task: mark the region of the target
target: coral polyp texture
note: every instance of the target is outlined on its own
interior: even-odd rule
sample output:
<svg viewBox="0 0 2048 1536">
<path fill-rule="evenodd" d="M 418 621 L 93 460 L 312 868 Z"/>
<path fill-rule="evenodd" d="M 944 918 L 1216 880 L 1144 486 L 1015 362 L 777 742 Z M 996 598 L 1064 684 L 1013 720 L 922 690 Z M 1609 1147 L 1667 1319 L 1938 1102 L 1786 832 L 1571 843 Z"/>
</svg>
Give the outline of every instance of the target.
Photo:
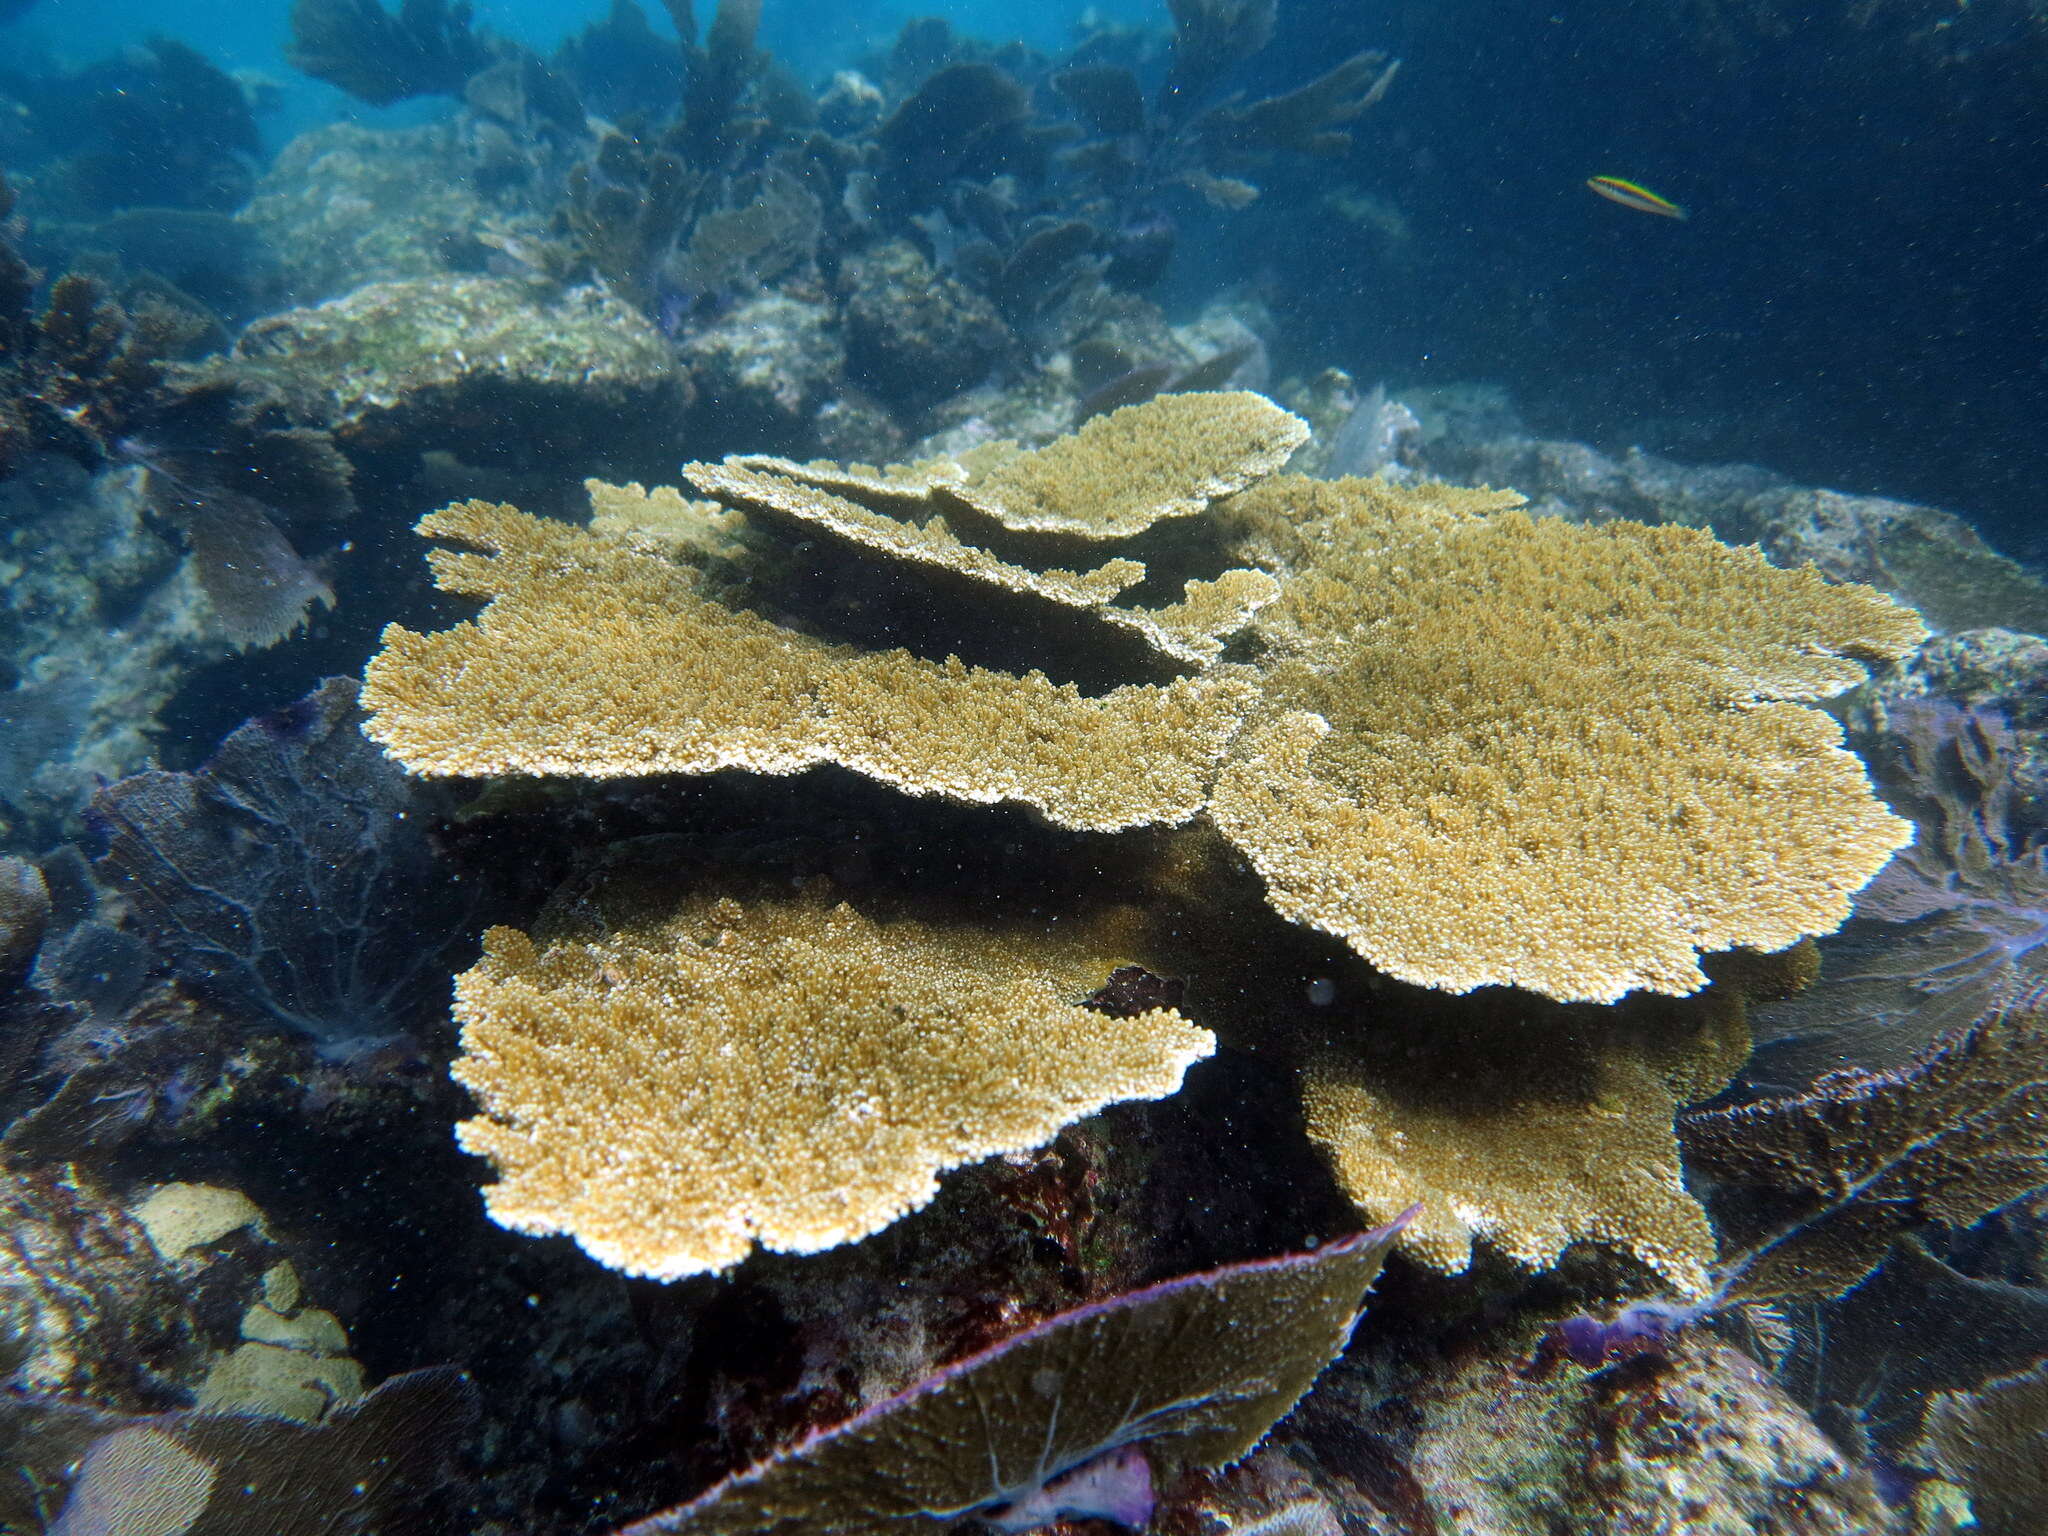
<svg viewBox="0 0 2048 1536">
<path fill-rule="evenodd" d="M 1364 1298 L 1399 1230 L 1398 1222 L 1305 1253 L 1238 1264 L 1180 1278 L 1061 1314 L 940 1371 L 899 1394 L 712 1488 L 694 1502 L 632 1525 L 622 1536 L 688 1531 L 706 1536 L 865 1536 L 943 1528 L 971 1516 L 1011 1533 L 1035 1529 L 1063 1516 L 1106 1516 L 1134 1529 L 1148 1524 L 1154 1489 L 1184 1467 L 1222 1467 L 1247 1454 L 1299 1399 L 1348 1340 Z"/>
<path fill-rule="evenodd" d="M 1075 433 L 1041 449 L 1005 456 L 985 448 L 986 462 L 961 481 L 941 483 L 936 490 L 1013 530 L 1066 534 L 1089 539 L 1116 539 L 1140 533 L 1162 519 L 1200 514 L 1211 500 L 1240 490 L 1278 471 L 1309 436 L 1306 424 L 1258 394 L 1241 392 L 1167 395 L 1090 420 Z"/>
<path fill-rule="evenodd" d="M 1079 1005 L 1122 961 L 1111 920 L 1095 948 L 1073 923 L 1071 936 L 873 918 L 814 892 L 796 900 L 691 899 L 667 915 L 617 918 L 599 940 L 491 929 L 481 962 L 457 980 L 455 1013 L 464 1030 L 454 1073 L 485 1109 L 458 1131 L 463 1147 L 493 1160 L 500 1179 L 485 1192 L 493 1219 L 517 1231 L 573 1236 L 596 1260 L 629 1273 L 666 1279 L 731 1267 L 757 1243 L 784 1252 L 810 1253 L 862 1238 L 931 1200 L 939 1170 L 1048 1142 L 1061 1127 L 1113 1101 L 1173 1094 L 1188 1066 L 1212 1052 L 1213 1037 L 1168 1008 L 1115 1019 Z"/>
<path fill-rule="evenodd" d="M 1422 1209 L 1401 1240 L 1405 1253 L 1439 1271 L 1462 1272 L 1480 1240 L 1527 1269 L 1549 1268 L 1573 1243 L 1592 1242 L 1626 1253 L 1683 1294 L 1705 1295 L 1717 1245 L 1706 1215 L 1685 1185 L 1673 1120 L 1679 1107 L 1711 1097 L 1735 1075 L 1749 1053 L 1744 977 L 1730 975 L 1698 997 L 1676 1000 L 1643 994 L 1611 1009 L 1548 1005 L 1508 992 L 1461 1004 L 1416 994 L 1399 1029 L 1321 1051 L 1305 1068 L 1302 1087 L 1308 1136 L 1325 1151 L 1340 1185 L 1368 1220 L 1389 1218 L 1414 1202 Z"/>
<path fill-rule="evenodd" d="M 1210 581 L 1188 580 L 1182 602 L 1157 610 L 1117 605 L 1116 597 L 1148 575 L 1144 563 L 1121 557 L 1080 573 L 1059 569 L 1040 571 L 1009 562 L 959 539 L 938 514 L 921 524 L 899 519 L 796 478 L 731 463 L 686 465 L 685 473 L 696 487 L 728 503 L 751 510 L 781 515 L 869 551 L 946 573 L 974 585 L 1029 597 L 1117 628 L 1176 663 L 1200 668 L 1223 654 L 1224 638 L 1244 628 L 1255 613 L 1279 594 L 1278 581 L 1263 571 L 1232 568 Z M 893 486 L 881 494 L 894 501 Z"/>
<path fill-rule="evenodd" d="M 470 502 L 429 515 L 420 531 L 473 546 L 429 556 L 443 589 L 494 599 L 478 620 L 429 636 L 390 626 L 365 678 L 366 730 L 416 773 L 436 775 L 549 774 L 597 778 L 728 769 L 783 775 L 831 762 L 907 791 L 981 803 L 1022 801 L 1061 825 L 1105 831 L 1193 817 L 1249 692 L 1241 679 L 1186 679 L 1161 687 L 1131 685 L 1094 698 L 1046 679 L 831 644 L 704 598 L 695 573 L 637 545 L 488 503 Z"/>
<path fill-rule="evenodd" d="M 1185 822 L 1204 810 L 1265 879 L 1271 905 L 1290 920 L 1332 933 L 1390 976 L 1449 992 L 1508 985 L 1563 1001 L 1609 1002 L 1637 989 L 1684 995 L 1704 985 L 1700 955 L 1740 947 L 1773 951 L 1841 925 L 1853 894 L 1910 838 L 1910 825 L 1883 807 L 1833 719 L 1812 707 L 1925 636 L 1916 615 L 1873 590 L 1781 568 L 1689 528 L 1616 522 L 1594 528 L 1520 513 L 1512 493 L 1279 476 L 1227 497 L 1212 527 L 1246 564 L 1184 582 L 1185 600 L 1156 610 L 1115 603 L 1146 567 L 1120 556 L 1085 572 L 1031 567 L 966 541 L 939 514 L 947 509 L 1011 546 L 1056 528 L 1055 548 L 1141 532 L 1159 518 L 1194 512 L 1279 466 L 1305 429 L 1257 395 L 1187 393 L 1125 408 L 1039 450 L 997 446 L 895 472 L 751 458 L 689 467 L 695 485 L 747 518 L 827 535 L 855 562 L 886 561 L 877 592 L 911 570 L 968 587 L 1023 647 L 1076 638 L 1133 638 L 1151 677 L 1090 694 L 1046 677 L 837 643 L 721 602 L 687 559 L 706 558 L 704 512 L 694 550 L 610 520 L 588 531 L 475 501 L 428 516 L 420 531 L 471 547 L 430 556 L 444 589 L 492 599 L 480 618 L 434 636 L 392 627 L 365 680 L 370 733 L 417 773 L 616 776 L 740 769 L 779 775 L 830 762 L 915 794 L 1033 806 L 1056 825 L 1102 831 Z M 1246 643 L 1227 661 L 1227 636 L 1248 626 Z M 690 503 L 656 492 L 671 519 Z"/>
<path fill-rule="evenodd" d="M 1268 881 L 1270 902 L 1287 917 L 1339 936 L 1381 970 L 1447 992 L 1507 984 L 1562 1000 L 1611 1001 L 1636 988 L 1683 995 L 1704 985 L 1700 954 L 1739 947 L 1773 951 L 1842 924 L 1852 895 L 1911 837 L 1910 825 L 1883 808 L 1832 718 L 1801 703 L 1839 693 L 1925 636 L 1917 616 L 1868 587 L 1831 585 L 1810 569 L 1782 570 L 1693 529 L 1622 523 L 1582 526 L 1361 480 L 1318 482 L 1289 477 L 1269 482 L 1233 504 L 1253 524 L 1277 524 L 1299 562 L 1255 627 L 1276 650 L 1264 680 L 1271 716 L 1251 730 L 1214 789 L 1210 815 Z"/>
</svg>

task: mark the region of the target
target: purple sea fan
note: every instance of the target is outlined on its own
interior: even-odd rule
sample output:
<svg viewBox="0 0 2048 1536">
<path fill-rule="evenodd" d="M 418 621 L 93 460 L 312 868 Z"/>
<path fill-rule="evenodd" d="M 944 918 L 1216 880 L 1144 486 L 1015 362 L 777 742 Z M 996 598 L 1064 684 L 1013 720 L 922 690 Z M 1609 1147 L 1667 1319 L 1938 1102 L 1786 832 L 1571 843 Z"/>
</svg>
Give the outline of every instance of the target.
<svg viewBox="0 0 2048 1536">
<path fill-rule="evenodd" d="M 1749 1074 L 1759 1085 L 1781 1093 L 1847 1064 L 1876 1070 L 1904 1065 L 1933 1040 L 1988 1017 L 2048 981 L 2048 834 L 2021 783 L 2026 748 L 1999 712 L 1961 709 L 1935 699 L 1888 700 L 1885 729 L 1853 738 L 1886 799 L 1916 825 L 1916 838 L 1855 899 L 1855 913 L 1839 932 L 1819 941 L 1823 962 L 1820 983 L 1797 996 L 1751 1013 L 1760 1053 Z"/>
<path fill-rule="evenodd" d="M 1186 1466 L 1224 1466 L 1249 1452 L 1343 1348 L 1384 1258 L 1415 1210 L 1390 1224 L 1301 1254 L 1237 1264 L 1176 1279 L 1058 1315 L 964 1360 L 718 1484 L 694 1501 L 631 1525 L 620 1536 L 875 1536 L 976 1518 L 1014 1536 L 1068 1516 L 1104 1518 L 1138 1529 L 1151 1519 L 1156 1485 Z"/>
</svg>

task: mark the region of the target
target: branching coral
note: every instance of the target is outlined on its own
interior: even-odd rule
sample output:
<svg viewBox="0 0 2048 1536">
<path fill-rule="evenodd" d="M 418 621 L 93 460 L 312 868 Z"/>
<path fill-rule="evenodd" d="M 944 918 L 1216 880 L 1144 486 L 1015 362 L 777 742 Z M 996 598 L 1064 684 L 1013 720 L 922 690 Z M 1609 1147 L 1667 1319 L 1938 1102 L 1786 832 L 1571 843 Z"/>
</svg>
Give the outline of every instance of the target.
<svg viewBox="0 0 2048 1536">
<path fill-rule="evenodd" d="M 1300 564 L 1256 626 L 1279 653 L 1266 678 L 1275 715 L 1252 731 L 1216 786 L 1210 814 L 1269 881 L 1269 899 L 1284 915 L 1335 934 L 1393 976 L 1450 991 L 1511 984 L 1564 1000 L 1610 1001 L 1637 987 L 1682 994 L 1703 984 L 1698 954 L 1740 946 L 1773 950 L 1840 924 L 1854 892 L 1910 837 L 1910 827 L 1882 807 L 1832 719 L 1795 701 L 1826 697 L 1863 678 L 1861 659 L 1897 656 L 1925 634 L 1916 616 L 1867 588 L 1829 585 L 1811 570 L 1783 571 L 1690 529 L 1615 523 L 1596 528 L 1465 509 L 1449 498 L 1368 481 L 1313 482 L 1283 477 L 1239 498 L 1240 516 L 1281 524 Z"/>
<path fill-rule="evenodd" d="M 1565 1000 L 1609 1001 L 1637 988 L 1684 994 L 1703 984 L 1698 954 L 1741 946 L 1773 950 L 1832 927 L 1909 829 L 1876 801 L 1832 719 L 1797 702 L 1841 690 L 1923 633 L 1915 616 L 1872 591 L 1784 571 L 1687 528 L 1585 527 L 1503 511 L 1500 494 L 1279 477 L 1233 498 L 1226 516 L 1281 574 L 1281 597 L 1260 609 L 1262 713 L 1209 782 L 1252 697 L 1244 668 L 1088 697 L 1044 678 L 837 647 L 709 600 L 692 574 L 644 547 L 474 503 L 430 516 L 421 528 L 490 552 L 434 555 L 445 588 L 494 599 L 479 620 L 431 637 L 393 628 L 367 679 L 372 734 L 418 772 L 619 775 L 741 768 L 782 775 L 828 761 L 916 793 L 1031 804 L 1062 825 L 1107 830 L 1209 815 L 1267 879 L 1270 903 L 1291 919 L 1337 934 L 1385 972 L 1446 991 L 1510 984 Z M 704 489 L 833 532 L 856 550 L 914 563 L 1143 630 L 1166 655 L 1199 661 L 1273 589 L 1263 572 L 1236 571 L 1167 610 L 1112 609 L 1133 563 L 1114 560 L 1085 576 L 1029 569 L 967 544 L 941 522 L 899 516 L 936 505 L 1023 529 L 1102 539 L 1196 510 L 1275 466 L 1301 434 L 1299 422 L 1253 395 L 1165 397 L 1117 412 L 1050 446 L 892 472 L 750 460 L 692 470 Z"/>
<path fill-rule="evenodd" d="M 942 484 L 937 491 L 1013 530 L 1057 533 L 1102 540 L 1129 537 L 1163 519 L 1200 514 L 1213 499 L 1241 490 L 1280 469 L 1308 436 L 1307 425 L 1257 394 L 1239 393 L 1164 396 L 1090 420 L 1076 432 L 1034 451 L 991 459 L 963 482 Z"/>
<path fill-rule="evenodd" d="M 739 552 L 738 530 L 745 524 L 743 514 L 713 502 L 688 500 L 672 487 L 656 487 L 651 491 L 635 482 L 621 487 L 592 479 L 584 481 L 592 512 L 590 528 L 598 534 L 634 545 L 646 552 L 692 561 L 733 556 Z"/>
<path fill-rule="evenodd" d="M 876 920 L 814 893 L 797 901 L 690 900 L 670 915 L 620 916 L 600 940 L 492 929 L 483 961 L 456 984 L 464 1050 L 453 1070 L 486 1110 L 459 1128 L 464 1147 L 493 1159 L 501 1178 L 485 1195 L 494 1219 L 516 1231 L 571 1234 L 593 1257 L 627 1272 L 665 1279 L 731 1267 L 758 1241 L 777 1250 L 809 1253 L 864 1237 L 931 1199 L 941 1169 L 1047 1142 L 1062 1126 L 1114 1100 L 1167 1096 L 1214 1039 L 1168 1008 L 1115 1019 L 1079 1005 L 1123 960 L 1112 935 L 1047 934 Z"/>
<path fill-rule="evenodd" d="M 694 572 L 622 543 L 504 508 L 471 502 L 427 517 L 421 531 L 458 540 L 489 553 L 436 551 L 433 568 L 445 589 L 494 599 L 479 619 L 433 636 L 391 627 L 365 678 L 366 730 L 416 772 L 431 774 L 549 773 L 591 777 L 710 772 L 732 767 L 783 775 L 829 761 L 909 791 L 981 803 L 1023 801 L 1062 825 L 1106 830 L 1191 818 L 1250 689 L 1237 677 L 1183 680 L 1164 687 L 1128 686 L 1094 699 L 1035 674 L 1021 677 L 891 652 L 854 652 L 721 606 L 698 593 Z"/>
<path fill-rule="evenodd" d="M 783 515 L 867 550 L 1060 608 L 1102 621 L 1179 664 L 1200 667 L 1215 661 L 1223 651 L 1223 638 L 1245 627 L 1255 612 L 1278 595 L 1278 584 L 1267 573 L 1246 569 L 1229 570 L 1213 581 L 1188 581 L 1182 602 L 1161 610 L 1117 605 L 1115 598 L 1147 575 L 1144 564 L 1122 557 L 1081 573 L 1057 569 L 1038 571 L 1006 561 L 982 548 L 962 542 L 938 515 L 919 525 L 794 479 L 730 463 L 685 465 L 685 475 L 698 488 L 733 506 Z M 884 481 L 884 502 L 901 497 L 897 486 Z"/>
<path fill-rule="evenodd" d="M 1270 472 L 1299 437 L 1298 422 L 1254 396 L 1170 396 L 1118 412 L 1063 442 L 888 470 L 743 458 L 688 469 L 715 503 L 594 486 L 603 526 L 586 531 L 475 502 L 429 516 L 421 530 L 470 547 L 430 557 L 444 589 L 491 600 L 479 618 L 435 636 L 392 628 L 365 681 L 370 733 L 417 773 L 790 773 L 826 761 L 912 792 L 973 803 L 1024 802 L 1061 826 L 1105 831 L 1209 817 L 1251 859 L 1284 917 L 1338 934 L 1381 970 L 1445 993 L 1517 985 L 1473 1002 L 1410 998 L 1403 1029 L 1308 1051 L 1308 1120 L 1355 1202 L 1377 1220 L 1424 1201 L 1410 1246 L 1439 1269 L 1462 1269 L 1476 1238 L 1533 1267 L 1586 1240 L 1625 1251 L 1695 1297 L 1709 1291 L 1714 1235 L 1681 1176 L 1671 1117 L 1723 1087 L 1746 1055 L 1745 1006 L 1811 958 L 1712 960 L 1729 984 L 1687 1003 L 1641 997 L 1616 1010 L 1555 1006 L 1700 987 L 1702 950 L 1784 947 L 1839 920 L 1847 895 L 1901 839 L 1829 718 L 1796 702 L 1841 689 L 1921 633 L 1917 619 L 1875 593 L 1781 570 L 1688 529 L 1588 528 L 1522 516 L 1509 493 L 1278 477 L 1220 502 L 1204 525 L 1149 534 L 1148 554 L 1257 562 L 1256 663 L 1217 663 L 1200 676 L 1088 696 L 1045 679 L 821 639 L 841 610 L 804 606 L 820 590 L 869 592 L 921 571 L 1020 602 L 1012 643 L 1026 653 L 1081 617 L 1099 624 L 1140 570 L 1122 557 L 1084 573 L 1040 569 L 1018 554 L 1133 537 Z M 823 947 L 795 919 L 725 910 L 700 891 L 672 918 L 632 922 L 597 947 L 501 935 L 463 992 L 476 1042 L 506 1014 L 533 1038 L 520 1073 L 548 1090 L 521 1109 L 474 1042 L 463 1071 L 493 1114 L 465 1134 L 508 1173 L 493 1200 L 509 1225 L 575 1233 L 610 1261 L 663 1274 L 722 1267 L 753 1240 L 799 1249 L 873 1230 L 922 1197 L 934 1169 L 1030 1138 L 949 1145 L 915 1133 L 912 1170 L 836 1228 L 753 1205 L 764 1185 L 724 1170 L 685 1178 L 693 1204 L 562 1215 L 584 1189 L 607 1191 L 616 1164 L 554 1161 L 614 1118 L 657 1127 L 665 1158 L 690 1139 L 631 1094 L 669 1082 L 671 1067 L 621 1073 L 661 994 L 667 1009 L 716 949 L 702 925 L 751 928 L 759 943 Z M 927 964 L 884 960 L 871 920 L 843 915 L 834 942 L 875 973 Z M 702 1125 L 770 1088 L 717 1079 L 695 1112 Z M 834 546 L 831 583 L 806 587 L 782 568 L 815 557 L 821 531 Z M 539 1069 L 596 1052 L 569 1081 L 626 1080 L 578 1095 Z M 1184 890 L 1192 932 L 1218 924 L 1198 880 Z M 736 605 L 791 590 L 789 626 Z M 559 1113 L 569 1130 L 528 1131 L 521 1118 Z M 756 940 L 724 940 L 736 966 Z"/>
</svg>

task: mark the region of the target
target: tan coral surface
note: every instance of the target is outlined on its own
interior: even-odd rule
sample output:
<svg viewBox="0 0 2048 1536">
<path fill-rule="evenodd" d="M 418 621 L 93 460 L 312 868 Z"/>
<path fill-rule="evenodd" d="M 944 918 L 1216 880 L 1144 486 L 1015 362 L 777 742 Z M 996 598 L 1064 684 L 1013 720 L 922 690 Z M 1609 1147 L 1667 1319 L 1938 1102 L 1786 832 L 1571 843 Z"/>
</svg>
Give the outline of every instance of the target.
<svg viewBox="0 0 2048 1536">
<path fill-rule="evenodd" d="M 1280 654 L 1266 676 L 1274 714 L 1250 734 L 1218 781 L 1210 814 L 1268 881 L 1270 902 L 1287 917 L 1338 935 L 1378 967 L 1402 979 L 1453 992 L 1509 984 L 1564 1000 L 1611 1001 L 1636 988 L 1681 994 L 1703 985 L 1699 954 L 1738 947 L 1773 950 L 1840 926 L 1854 893 L 1910 838 L 1910 825 L 1883 808 L 1832 718 L 1797 701 L 1829 697 L 1865 677 L 1864 660 L 1899 656 L 1926 633 L 1912 612 L 1868 588 L 1830 585 L 1810 569 L 1786 571 L 1692 529 L 1621 523 L 1587 527 L 1512 511 L 1487 514 L 1375 481 L 1316 482 L 1288 476 L 1239 497 L 1247 522 L 1287 523 L 1301 564 L 1256 626 Z"/>
<path fill-rule="evenodd" d="M 1236 492 L 1279 470 L 1310 434 L 1305 423 L 1259 394 L 1241 391 L 1165 395 L 1091 419 L 1076 432 L 1035 450 L 1005 456 L 989 454 L 966 483 L 936 483 L 940 500 L 955 500 L 1013 530 L 1058 533 L 1093 539 L 1127 538 L 1164 519 L 1200 514 L 1213 499 Z"/>
<path fill-rule="evenodd" d="M 734 557 L 740 550 L 738 535 L 745 522 L 744 514 L 713 502 L 686 498 L 674 487 L 658 486 L 650 490 L 635 482 L 617 486 L 594 478 L 584 481 L 591 507 L 590 531 L 650 552 L 688 559 Z"/>
<path fill-rule="evenodd" d="M 1201 808 L 1208 779 L 1251 693 L 1241 676 L 1213 676 L 1086 697 L 1035 672 L 1023 676 L 833 645 L 702 598 L 693 572 L 647 549 L 500 506 L 470 501 L 427 516 L 420 531 L 473 547 L 429 556 L 444 589 L 494 599 L 478 619 L 432 635 L 390 626 L 365 676 L 366 731 L 415 772 L 428 775 L 548 774 L 598 778 L 729 769 L 786 775 L 828 761 L 908 791 L 978 803 L 1025 802 L 1063 826 L 1101 830 L 1188 820 Z"/>
<path fill-rule="evenodd" d="M 1423 1210 L 1401 1238 L 1404 1251 L 1441 1272 L 1463 1272 L 1477 1238 L 1531 1270 L 1549 1268 L 1571 1244 L 1590 1240 L 1630 1254 L 1683 1293 L 1707 1293 L 1716 1240 L 1704 1212 L 1685 1186 L 1673 1121 L 1678 1107 L 1713 1095 L 1738 1071 L 1750 1048 L 1742 1000 L 1734 989 L 1720 986 L 1695 999 L 1631 998 L 1618 1009 L 1560 1008 L 1507 996 L 1424 1008 L 1424 1016 L 1402 1019 L 1383 1049 L 1324 1050 L 1303 1074 L 1307 1132 L 1329 1158 L 1341 1186 L 1368 1221 L 1380 1222 L 1419 1201 Z"/>
<path fill-rule="evenodd" d="M 596 1260 L 629 1273 L 666 1279 L 729 1268 L 759 1243 L 784 1252 L 813 1252 L 863 1238 L 931 1199 L 940 1170 L 1048 1141 L 1062 1126 L 1114 1101 L 1175 1093 L 1189 1064 L 1211 1053 L 1214 1038 L 1167 1008 L 1118 1019 L 1076 1005 L 1121 962 L 1112 938 L 1093 944 L 1071 923 L 1067 934 L 875 920 L 810 894 L 799 900 L 743 906 L 730 898 L 692 900 L 667 917 L 614 925 L 601 941 L 535 940 L 505 927 L 488 933 L 484 958 L 456 983 L 464 1053 L 453 1068 L 486 1112 L 458 1128 L 462 1146 L 495 1162 L 501 1181 L 485 1190 L 492 1218 L 522 1233 L 572 1235 Z"/>
<path fill-rule="evenodd" d="M 1115 598 L 1147 575 L 1144 564 L 1120 557 L 1083 572 L 1031 569 L 1001 559 L 984 549 L 964 542 L 935 514 L 922 523 L 904 520 L 803 481 L 730 462 L 686 464 L 684 474 L 699 489 L 733 506 L 769 511 L 829 533 L 858 548 L 1029 597 L 1088 616 L 1128 632 L 1165 657 L 1188 666 L 1205 666 L 1222 654 L 1222 638 L 1242 629 L 1259 609 L 1278 597 L 1278 582 L 1263 570 L 1225 570 L 1215 580 L 1186 582 L 1182 602 L 1158 610 L 1116 605 Z"/>
</svg>

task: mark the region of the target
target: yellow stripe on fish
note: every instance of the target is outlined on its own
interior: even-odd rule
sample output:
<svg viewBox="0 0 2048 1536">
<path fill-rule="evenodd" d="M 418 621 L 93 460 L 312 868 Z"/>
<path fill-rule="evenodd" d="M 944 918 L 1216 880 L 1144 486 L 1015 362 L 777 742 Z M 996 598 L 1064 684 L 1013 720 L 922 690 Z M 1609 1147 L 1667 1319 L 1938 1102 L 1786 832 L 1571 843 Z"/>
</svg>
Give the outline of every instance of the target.
<svg viewBox="0 0 2048 1536">
<path fill-rule="evenodd" d="M 1600 175 L 1588 178 L 1586 185 L 1598 195 L 1632 210 L 1680 220 L 1688 216 L 1683 208 L 1640 184 L 1618 177 Z"/>
</svg>

